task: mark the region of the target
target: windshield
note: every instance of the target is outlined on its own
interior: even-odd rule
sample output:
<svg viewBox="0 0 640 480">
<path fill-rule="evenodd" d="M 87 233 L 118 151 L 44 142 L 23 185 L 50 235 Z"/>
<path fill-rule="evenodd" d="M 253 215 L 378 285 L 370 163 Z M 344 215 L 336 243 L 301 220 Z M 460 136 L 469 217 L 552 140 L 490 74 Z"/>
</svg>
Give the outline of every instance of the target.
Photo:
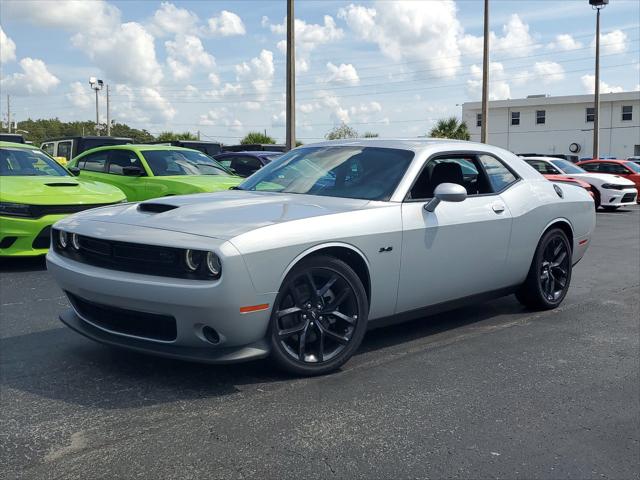
<svg viewBox="0 0 640 480">
<path fill-rule="evenodd" d="M 589 173 L 580 167 L 568 161 L 564 160 L 552 160 L 549 162 L 558 168 L 565 174 L 580 174 Z"/>
<path fill-rule="evenodd" d="M 154 176 L 195 175 L 211 175 L 230 176 L 230 173 L 221 165 L 216 161 L 202 152 L 186 150 L 148 150 L 141 152 L 145 159 Z"/>
<path fill-rule="evenodd" d="M 68 172 L 54 160 L 41 151 L 28 149 L 14 148 L 2 148 L 0 151 L 0 176 L 71 176 Z"/>
<path fill-rule="evenodd" d="M 289 193 L 320 195 L 325 196 L 371 200 L 388 200 L 405 173 L 414 156 L 414 152 L 403 150 L 355 146 L 302 147 L 293 150 L 261 169 L 240 185 L 239 189 Z"/>
<path fill-rule="evenodd" d="M 626 166 L 632 170 L 636 173 L 640 173 L 640 165 L 637 164 L 633 162 L 625 162 L 625 166 Z"/>
</svg>

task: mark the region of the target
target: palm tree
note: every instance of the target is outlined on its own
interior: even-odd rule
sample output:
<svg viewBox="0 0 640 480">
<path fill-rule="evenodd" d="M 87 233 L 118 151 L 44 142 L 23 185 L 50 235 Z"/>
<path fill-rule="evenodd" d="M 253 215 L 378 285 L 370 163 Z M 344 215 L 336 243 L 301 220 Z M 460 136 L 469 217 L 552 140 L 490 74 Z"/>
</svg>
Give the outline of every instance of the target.
<svg viewBox="0 0 640 480">
<path fill-rule="evenodd" d="M 442 119 L 437 122 L 436 126 L 432 128 L 428 136 L 438 138 L 445 138 L 463 140 L 470 140 L 470 135 L 465 121 L 461 122 L 455 117 L 451 117 L 447 119 Z"/>
</svg>

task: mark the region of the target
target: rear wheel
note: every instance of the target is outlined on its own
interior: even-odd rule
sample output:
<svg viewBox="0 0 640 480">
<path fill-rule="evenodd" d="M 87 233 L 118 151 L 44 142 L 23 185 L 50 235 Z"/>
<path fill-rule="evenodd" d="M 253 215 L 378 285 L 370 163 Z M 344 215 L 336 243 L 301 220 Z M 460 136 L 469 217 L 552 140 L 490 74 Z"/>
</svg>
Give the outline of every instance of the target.
<svg viewBox="0 0 640 480">
<path fill-rule="evenodd" d="M 572 267 L 572 251 L 570 243 L 564 231 L 557 227 L 548 231 L 541 239 L 536 250 L 527 278 L 524 283 L 516 293 L 516 297 L 524 305 L 530 308 L 543 310 L 555 308 L 561 304 L 567 293 L 571 279 Z"/>
<path fill-rule="evenodd" d="M 304 260 L 292 269 L 285 279 L 273 307 L 270 324 L 270 340 L 273 360 L 283 369 L 299 375 L 320 375 L 337 369 L 349 359 L 358 348 L 365 333 L 368 314 L 368 304 L 365 290 L 357 274 L 344 262 L 333 257 L 317 256 Z"/>
</svg>

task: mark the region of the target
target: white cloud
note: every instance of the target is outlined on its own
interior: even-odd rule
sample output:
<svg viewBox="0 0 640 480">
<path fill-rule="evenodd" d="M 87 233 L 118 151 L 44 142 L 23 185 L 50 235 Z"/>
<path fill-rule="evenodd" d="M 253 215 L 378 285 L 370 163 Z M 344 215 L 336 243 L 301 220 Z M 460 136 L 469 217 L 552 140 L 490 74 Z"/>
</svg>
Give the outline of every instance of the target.
<svg viewBox="0 0 640 480">
<path fill-rule="evenodd" d="M 382 106 L 376 101 L 366 103 L 362 103 L 358 106 L 352 106 L 350 109 L 350 113 L 353 115 L 362 114 L 369 115 L 367 114 L 377 113 L 382 111 Z"/>
<path fill-rule="evenodd" d="M 490 32 L 490 49 L 505 56 L 519 56 L 528 55 L 534 51 L 537 47 L 534 39 L 529 32 L 529 25 L 524 22 L 517 14 L 513 14 L 502 28 L 502 36 L 495 35 L 495 32 Z M 481 57 L 483 52 L 483 36 L 465 35 L 460 38 L 459 43 L 461 49 L 463 53 L 474 57 Z"/>
<path fill-rule="evenodd" d="M 561 81 L 565 78 L 564 68 L 559 64 L 555 62 L 547 61 L 541 62 L 536 62 L 533 69 L 535 76 L 542 81 L 543 84 L 548 84 L 556 82 Z"/>
<path fill-rule="evenodd" d="M 66 97 L 74 107 L 81 109 L 85 109 L 89 107 L 93 104 L 94 98 L 93 93 L 89 86 L 77 81 L 70 84 L 70 89 L 66 96 Z"/>
<path fill-rule="evenodd" d="M 271 88 L 274 74 L 273 53 L 268 50 L 262 50 L 259 56 L 251 59 L 248 63 L 246 62 L 236 65 L 235 69 L 238 79 L 249 80 L 255 91 L 262 100 Z"/>
<path fill-rule="evenodd" d="M 242 130 L 243 126 L 242 122 L 238 119 L 234 117 L 232 113 L 225 107 L 214 109 L 210 109 L 207 113 L 200 115 L 199 124 L 206 126 L 226 126 L 230 132 L 238 132 Z"/>
<path fill-rule="evenodd" d="M 154 14 L 150 26 L 150 31 L 154 34 L 158 36 L 181 34 L 194 34 L 198 29 L 199 17 L 193 12 L 183 8 L 176 7 L 173 3 L 167 2 L 162 2 L 159 9 Z"/>
<path fill-rule="evenodd" d="M 489 89 L 489 100 L 500 100 L 510 98 L 511 94 L 509 84 L 507 83 L 503 65 L 498 62 L 491 62 L 489 69 L 490 78 Z M 477 65 L 470 66 L 471 79 L 467 80 L 467 86 L 468 94 L 473 98 L 477 98 L 481 95 L 482 81 L 482 68 Z"/>
<path fill-rule="evenodd" d="M 8 37 L 0 26 L 0 63 L 4 63 L 15 60 L 16 58 L 15 52 L 16 48 L 15 42 L 9 37 Z"/>
<path fill-rule="evenodd" d="M 592 95 L 595 91 L 595 75 L 586 74 L 581 77 L 581 81 L 585 92 Z M 624 91 L 624 87 L 610 85 L 604 82 L 605 81 L 600 81 L 600 93 L 619 93 Z"/>
<path fill-rule="evenodd" d="M 331 111 L 330 117 L 337 123 L 349 123 L 351 118 L 348 109 L 344 108 L 341 104 L 338 98 L 334 95 L 328 92 L 324 91 L 318 92 L 318 96 L 322 105 Z"/>
<path fill-rule="evenodd" d="M 179 80 L 183 80 L 189 78 L 194 68 L 212 68 L 215 64 L 215 60 L 213 56 L 206 52 L 200 39 L 197 36 L 180 34 L 176 36 L 174 41 L 169 41 L 165 42 L 165 47 L 168 55 L 167 62 L 173 74 L 174 79 Z"/>
<path fill-rule="evenodd" d="M 428 8 L 423 2 L 393 2 L 381 1 L 375 2 L 375 9 L 353 4 L 339 10 L 339 18 L 344 19 L 355 34 L 364 41 L 376 43 L 383 54 L 397 62 L 405 60 L 422 62 L 432 70 L 432 75 L 451 79 L 456 73 L 460 65 L 458 39 L 462 29 L 456 17 L 456 6 L 454 0 L 442 0 L 437 2 L 429 2 Z"/>
<path fill-rule="evenodd" d="M 135 22 L 123 23 L 117 27 L 105 37 L 95 37 L 91 34 L 83 33 L 76 34 L 72 39 L 74 46 L 83 51 L 104 71 L 106 77 L 117 82 L 155 85 L 162 80 L 162 70 L 156 58 L 154 38 L 141 24 Z"/>
<path fill-rule="evenodd" d="M 54 89 L 61 81 L 48 70 L 46 64 L 41 60 L 27 57 L 20 60 L 19 64 L 22 70 L 22 73 L 14 73 L 2 79 L 0 82 L 1 89 L 5 92 L 15 95 L 38 95 L 45 94 Z"/>
<path fill-rule="evenodd" d="M 209 29 L 212 34 L 220 36 L 224 36 L 245 35 L 246 31 L 244 24 L 241 18 L 235 13 L 224 10 L 217 16 L 211 17 L 208 21 Z"/>
<path fill-rule="evenodd" d="M 147 87 L 135 91 L 130 87 L 123 84 L 116 84 L 114 88 L 117 100 L 112 103 L 113 117 L 119 121 L 126 121 L 136 124 L 145 123 L 160 124 L 159 120 L 167 122 L 173 119 L 177 113 L 175 109 L 168 100 L 164 98 L 159 90 L 155 88 Z"/>
<path fill-rule="evenodd" d="M 626 33 L 621 30 L 614 30 L 609 33 L 601 34 L 600 39 L 601 55 L 605 55 L 621 53 L 625 52 L 627 49 L 627 44 L 628 38 Z M 595 37 L 591 44 L 592 48 L 595 48 Z"/>
<path fill-rule="evenodd" d="M 271 122 L 273 127 L 282 127 L 286 126 L 286 112 L 287 111 L 283 110 L 276 114 L 272 115 L 272 117 Z"/>
<path fill-rule="evenodd" d="M 332 83 L 351 85 L 358 85 L 360 80 L 356 68 L 351 64 L 341 64 L 337 66 L 330 62 L 326 65 L 329 75 L 326 81 Z"/>
<path fill-rule="evenodd" d="M 547 47 L 553 50 L 568 51 L 582 48 L 583 47 L 582 43 L 576 40 L 569 34 L 560 34 L 555 37 L 554 41 L 550 43 Z"/>
<path fill-rule="evenodd" d="M 323 24 L 311 24 L 299 19 L 295 19 L 294 24 L 296 48 L 296 68 L 297 72 L 305 72 L 309 70 L 311 53 L 321 45 L 333 42 L 343 38 L 344 34 L 343 30 L 337 27 L 335 20 L 330 15 L 325 15 L 323 19 Z M 282 24 L 270 25 L 271 32 L 283 35 L 286 34 L 286 19 Z M 277 47 L 282 53 L 286 53 L 286 41 L 278 42 Z M 265 27 L 268 23 L 268 19 L 264 23 Z"/>
</svg>

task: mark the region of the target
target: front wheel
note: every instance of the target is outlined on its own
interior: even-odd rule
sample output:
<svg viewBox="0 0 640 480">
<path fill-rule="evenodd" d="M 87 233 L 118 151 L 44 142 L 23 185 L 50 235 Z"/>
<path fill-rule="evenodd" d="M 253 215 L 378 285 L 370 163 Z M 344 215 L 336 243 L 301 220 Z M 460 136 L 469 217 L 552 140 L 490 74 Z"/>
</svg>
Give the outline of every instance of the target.
<svg viewBox="0 0 640 480">
<path fill-rule="evenodd" d="M 603 210 L 608 211 L 614 211 L 618 210 L 619 206 L 602 206 Z"/>
<path fill-rule="evenodd" d="M 524 305 L 530 308 L 542 310 L 553 309 L 560 305 L 567 293 L 571 279 L 572 269 L 572 247 L 564 231 L 558 228 L 554 228 L 546 233 L 541 239 L 538 245 L 526 280 L 516 293 L 517 299 Z"/>
<path fill-rule="evenodd" d="M 358 276 L 345 262 L 330 256 L 316 256 L 302 261 L 294 267 L 284 280 L 272 310 L 269 335 L 273 360 L 282 368 L 294 374 L 310 376 L 324 374 L 339 368 L 355 353 L 365 333 L 368 314 L 368 304 L 366 292 Z"/>
</svg>

